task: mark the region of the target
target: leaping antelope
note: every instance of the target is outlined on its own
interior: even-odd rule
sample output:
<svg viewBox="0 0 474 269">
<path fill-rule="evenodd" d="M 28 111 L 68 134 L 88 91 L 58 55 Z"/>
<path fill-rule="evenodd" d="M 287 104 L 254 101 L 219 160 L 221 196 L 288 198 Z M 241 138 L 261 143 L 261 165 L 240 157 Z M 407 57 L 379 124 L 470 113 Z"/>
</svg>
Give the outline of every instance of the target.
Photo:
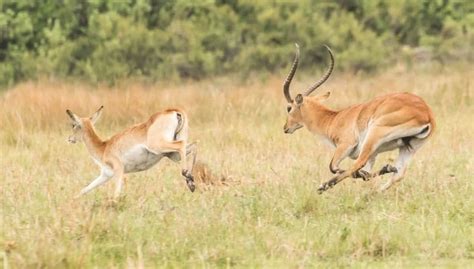
<svg viewBox="0 0 474 269">
<path fill-rule="evenodd" d="M 196 155 L 196 149 L 195 144 L 188 144 L 188 120 L 185 112 L 179 109 L 169 109 L 154 114 L 146 121 L 128 128 L 106 140 L 100 139 L 95 130 L 94 125 L 102 113 L 103 105 L 90 117 L 80 118 L 69 110 L 65 110 L 72 121 L 73 134 L 68 139 L 69 143 L 84 142 L 93 159 L 101 168 L 101 174 L 87 186 L 81 190 L 79 196 L 87 193 L 111 179 L 115 179 L 116 185 L 114 196 L 115 200 L 119 196 L 122 188 L 124 174 L 146 170 L 160 161 L 164 156 L 176 162 L 181 162 L 182 174 L 185 178 L 188 187 L 192 193 L 195 189 L 192 173 Z M 187 155 L 193 158 L 188 164 Z"/>
<path fill-rule="evenodd" d="M 324 105 L 323 101 L 329 97 L 330 92 L 315 96 L 308 96 L 329 78 L 334 66 L 334 57 L 329 47 L 325 46 L 329 53 L 331 60 L 329 68 L 323 77 L 302 94 L 298 94 L 293 101 L 290 94 L 290 84 L 296 71 L 299 60 L 299 48 L 296 43 L 296 55 L 290 71 L 284 83 L 283 89 L 284 95 L 288 103 L 286 124 L 284 126 L 284 132 L 290 134 L 304 126 L 311 132 L 319 135 L 326 139 L 335 149 L 329 168 L 335 177 L 321 185 L 317 190 L 320 194 L 350 176 L 367 180 L 373 177 L 387 173 L 393 173 L 391 179 L 379 189 L 386 190 L 403 178 L 408 164 L 413 155 L 427 140 L 431 135 L 435 127 L 434 116 L 429 106 L 419 97 L 410 93 L 395 93 L 377 97 L 366 103 L 351 106 L 345 109 L 338 111 L 333 110 Z M 388 164 L 376 173 L 370 173 L 376 157 L 379 153 L 393 150 L 399 148 L 399 155 L 394 167 Z M 354 164 L 347 170 L 339 169 L 339 163 L 347 157 L 355 159 Z"/>
</svg>

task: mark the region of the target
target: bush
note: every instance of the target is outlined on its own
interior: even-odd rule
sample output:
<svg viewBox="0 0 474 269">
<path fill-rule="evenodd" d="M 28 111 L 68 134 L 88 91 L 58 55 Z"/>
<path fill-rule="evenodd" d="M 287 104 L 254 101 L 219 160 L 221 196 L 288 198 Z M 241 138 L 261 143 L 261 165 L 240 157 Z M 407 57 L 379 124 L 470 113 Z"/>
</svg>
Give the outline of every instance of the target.
<svg viewBox="0 0 474 269">
<path fill-rule="evenodd" d="M 425 1 L 343 0 L 324 2 L 307 0 L 296 2 L 265 2 L 245 0 L 210 0 L 193 2 L 184 0 L 134 1 L 95 0 L 87 1 L 74 0 L 54 1 L 4 0 L 0 5 L 0 85 L 10 85 L 18 81 L 39 76 L 76 77 L 95 82 L 103 81 L 110 82 L 129 77 L 140 77 L 152 80 L 175 78 L 189 78 L 196 79 L 229 73 L 272 72 L 288 66 L 294 52 L 293 43 L 298 42 L 302 49 L 301 68 L 311 68 L 327 65 L 327 54 L 321 45 L 328 44 L 333 48 L 337 58 L 337 69 L 373 71 L 395 61 L 397 53 L 403 47 L 427 47 L 440 62 L 463 60 L 473 61 L 474 35 L 474 6 L 463 0 Z"/>
</svg>

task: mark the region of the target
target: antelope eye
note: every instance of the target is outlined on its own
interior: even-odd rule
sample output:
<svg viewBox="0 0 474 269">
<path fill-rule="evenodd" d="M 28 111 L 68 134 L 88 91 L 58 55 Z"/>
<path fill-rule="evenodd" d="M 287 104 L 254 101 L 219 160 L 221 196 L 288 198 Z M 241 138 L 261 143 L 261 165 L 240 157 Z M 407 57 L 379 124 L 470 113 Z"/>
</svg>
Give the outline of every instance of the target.
<svg viewBox="0 0 474 269">
<path fill-rule="evenodd" d="M 291 106 L 287 106 L 287 112 L 289 113 L 291 110 Z"/>
</svg>

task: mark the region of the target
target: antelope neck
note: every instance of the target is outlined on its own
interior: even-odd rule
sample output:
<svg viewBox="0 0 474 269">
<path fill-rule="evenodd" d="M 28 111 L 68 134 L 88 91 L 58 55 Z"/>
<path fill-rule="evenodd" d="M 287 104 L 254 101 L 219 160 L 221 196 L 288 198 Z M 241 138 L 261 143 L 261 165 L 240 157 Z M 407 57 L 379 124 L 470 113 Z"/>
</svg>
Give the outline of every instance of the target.
<svg viewBox="0 0 474 269">
<path fill-rule="evenodd" d="M 96 160 L 100 160 L 103 154 L 105 147 L 106 142 L 100 139 L 98 135 L 97 135 L 93 126 L 91 122 L 86 120 L 83 124 L 84 130 L 84 134 L 83 139 L 86 146 L 89 152 Z"/>
<path fill-rule="evenodd" d="M 329 128 L 334 120 L 338 112 L 331 109 L 319 103 L 312 100 L 308 100 L 302 108 L 302 117 L 305 124 L 311 132 L 319 134 L 324 136 L 332 140 L 332 136 L 330 132 Z"/>
</svg>

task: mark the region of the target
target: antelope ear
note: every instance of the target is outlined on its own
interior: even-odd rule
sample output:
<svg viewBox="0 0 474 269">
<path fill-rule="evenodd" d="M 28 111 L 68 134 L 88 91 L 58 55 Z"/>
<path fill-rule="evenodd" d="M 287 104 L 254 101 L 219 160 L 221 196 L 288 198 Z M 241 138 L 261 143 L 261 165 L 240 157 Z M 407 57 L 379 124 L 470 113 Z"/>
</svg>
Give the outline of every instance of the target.
<svg viewBox="0 0 474 269">
<path fill-rule="evenodd" d="M 300 94 L 299 94 L 295 97 L 295 101 L 298 106 L 302 104 L 303 102 L 303 96 Z"/>
<path fill-rule="evenodd" d="M 66 112 L 73 122 L 80 123 L 80 120 L 78 116 L 73 113 L 73 112 L 68 109 L 67 108 Z"/>
<path fill-rule="evenodd" d="M 104 107 L 103 104 L 90 118 L 91 121 L 94 125 L 96 122 L 100 117 L 102 113 L 102 111 Z"/>
</svg>

